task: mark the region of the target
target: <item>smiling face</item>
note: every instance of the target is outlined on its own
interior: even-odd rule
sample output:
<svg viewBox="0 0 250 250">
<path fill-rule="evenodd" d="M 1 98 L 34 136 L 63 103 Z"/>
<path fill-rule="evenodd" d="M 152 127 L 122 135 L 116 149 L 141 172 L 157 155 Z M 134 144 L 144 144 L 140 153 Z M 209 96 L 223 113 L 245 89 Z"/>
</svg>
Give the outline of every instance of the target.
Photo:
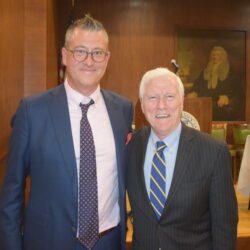
<svg viewBox="0 0 250 250">
<path fill-rule="evenodd" d="M 94 50 L 99 50 L 108 51 L 108 41 L 107 37 L 103 31 L 98 31 L 84 30 L 77 27 L 73 32 L 67 44 L 67 49 L 62 47 L 62 58 L 63 62 L 66 67 L 66 73 L 68 82 L 71 87 L 83 95 L 88 96 L 95 91 L 99 84 L 101 79 L 105 73 L 108 62 L 109 61 L 110 53 L 108 53 L 104 61 L 100 63 L 101 62 L 94 62 L 89 54 L 85 61 L 81 62 L 76 61 L 73 56 L 73 52 L 68 51 L 77 49 L 84 50 L 90 52 Z"/>
<path fill-rule="evenodd" d="M 144 93 L 141 100 L 141 107 L 144 114 L 149 123 L 159 139 L 163 139 L 176 129 L 180 122 L 181 114 L 183 107 L 183 95 L 180 93 L 178 84 L 174 78 L 165 75 L 149 80 L 145 85 Z"/>
</svg>

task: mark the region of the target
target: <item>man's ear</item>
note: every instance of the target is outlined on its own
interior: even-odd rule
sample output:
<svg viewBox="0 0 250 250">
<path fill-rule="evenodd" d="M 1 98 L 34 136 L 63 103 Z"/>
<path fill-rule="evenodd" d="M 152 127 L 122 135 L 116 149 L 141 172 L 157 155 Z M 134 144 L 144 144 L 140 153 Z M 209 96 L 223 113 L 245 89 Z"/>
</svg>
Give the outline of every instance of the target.
<svg viewBox="0 0 250 250">
<path fill-rule="evenodd" d="M 144 99 L 140 98 L 141 108 L 141 109 L 144 115 L 144 113 L 143 100 Z"/>
<path fill-rule="evenodd" d="M 63 65 L 65 65 L 66 67 L 67 63 L 66 64 L 67 60 L 66 59 L 67 55 L 67 51 L 63 46 L 61 50 L 62 61 Z"/>
</svg>

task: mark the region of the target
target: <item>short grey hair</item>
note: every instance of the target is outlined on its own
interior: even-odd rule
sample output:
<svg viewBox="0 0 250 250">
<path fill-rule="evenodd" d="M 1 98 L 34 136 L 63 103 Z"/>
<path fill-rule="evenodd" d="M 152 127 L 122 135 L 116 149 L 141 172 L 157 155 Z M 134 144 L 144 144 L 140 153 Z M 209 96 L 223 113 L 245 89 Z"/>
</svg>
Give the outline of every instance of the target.
<svg viewBox="0 0 250 250">
<path fill-rule="evenodd" d="M 180 94 L 183 96 L 184 96 L 184 88 L 183 84 L 181 80 L 178 76 L 168 69 L 167 68 L 159 67 L 152 70 L 147 71 L 143 76 L 140 83 L 139 92 L 139 98 L 142 99 L 144 94 L 145 86 L 149 81 L 155 78 L 162 76 L 168 76 L 175 79 L 177 84 L 178 84 Z"/>
<path fill-rule="evenodd" d="M 104 35 L 106 36 L 107 42 L 108 44 L 109 39 L 108 34 L 102 23 L 92 17 L 88 14 L 86 14 L 85 17 L 77 20 L 75 22 L 69 26 L 66 32 L 65 37 L 65 42 L 64 47 L 68 47 L 67 46 L 74 31 L 74 30 L 78 28 L 83 30 L 94 31 L 98 32 L 99 31 L 103 31 Z"/>
</svg>

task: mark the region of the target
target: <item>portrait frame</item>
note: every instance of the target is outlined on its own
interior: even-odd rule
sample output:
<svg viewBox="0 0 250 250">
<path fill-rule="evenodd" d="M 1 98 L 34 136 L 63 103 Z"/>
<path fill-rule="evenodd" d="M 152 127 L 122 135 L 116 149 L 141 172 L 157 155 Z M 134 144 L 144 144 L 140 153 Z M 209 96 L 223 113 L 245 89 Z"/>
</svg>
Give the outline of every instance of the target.
<svg viewBox="0 0 250 250">
<path fill-rule="evenodd" d="M 179 65 L 178 74 L 182 80 L 184 85 L 186 97 L 212 97 L 213 121 L 245 121 L 246 90 L 246 31 L 232 30 L 195 29 L 178 27 L 177 32 L 177 61 Z M 227 66 L 218 65 L 208 66 L 212 60 L 216 61 L 216 54 L 215 50 L 219 51 L 218 54 L 223 52 L 228 61 Z"/>
</svg>

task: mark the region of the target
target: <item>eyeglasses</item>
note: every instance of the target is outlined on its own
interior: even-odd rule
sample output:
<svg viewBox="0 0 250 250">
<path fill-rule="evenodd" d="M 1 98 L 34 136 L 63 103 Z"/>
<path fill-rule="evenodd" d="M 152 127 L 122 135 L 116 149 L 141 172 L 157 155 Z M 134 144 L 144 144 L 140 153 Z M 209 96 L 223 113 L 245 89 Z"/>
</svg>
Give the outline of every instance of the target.
<svg viewBox="0 0 250 250">
<path fill-rule="evenodd" d="M 109 52 L 103 50 L 97 49 L 99 50 L 94 50 L 90 52 L 87 51 L 82 49 L 77 49 L 71 50 L 66 48 L 66 50 L 72 53 L 75 60 L 79 62 L 82 62 L 86 60 L 89 54 L 90 55 L 91 55 L 92 60 L 95 62 L 100 63 L 104 61 L 106 57 L 109 53 Z"/>
</svg>

